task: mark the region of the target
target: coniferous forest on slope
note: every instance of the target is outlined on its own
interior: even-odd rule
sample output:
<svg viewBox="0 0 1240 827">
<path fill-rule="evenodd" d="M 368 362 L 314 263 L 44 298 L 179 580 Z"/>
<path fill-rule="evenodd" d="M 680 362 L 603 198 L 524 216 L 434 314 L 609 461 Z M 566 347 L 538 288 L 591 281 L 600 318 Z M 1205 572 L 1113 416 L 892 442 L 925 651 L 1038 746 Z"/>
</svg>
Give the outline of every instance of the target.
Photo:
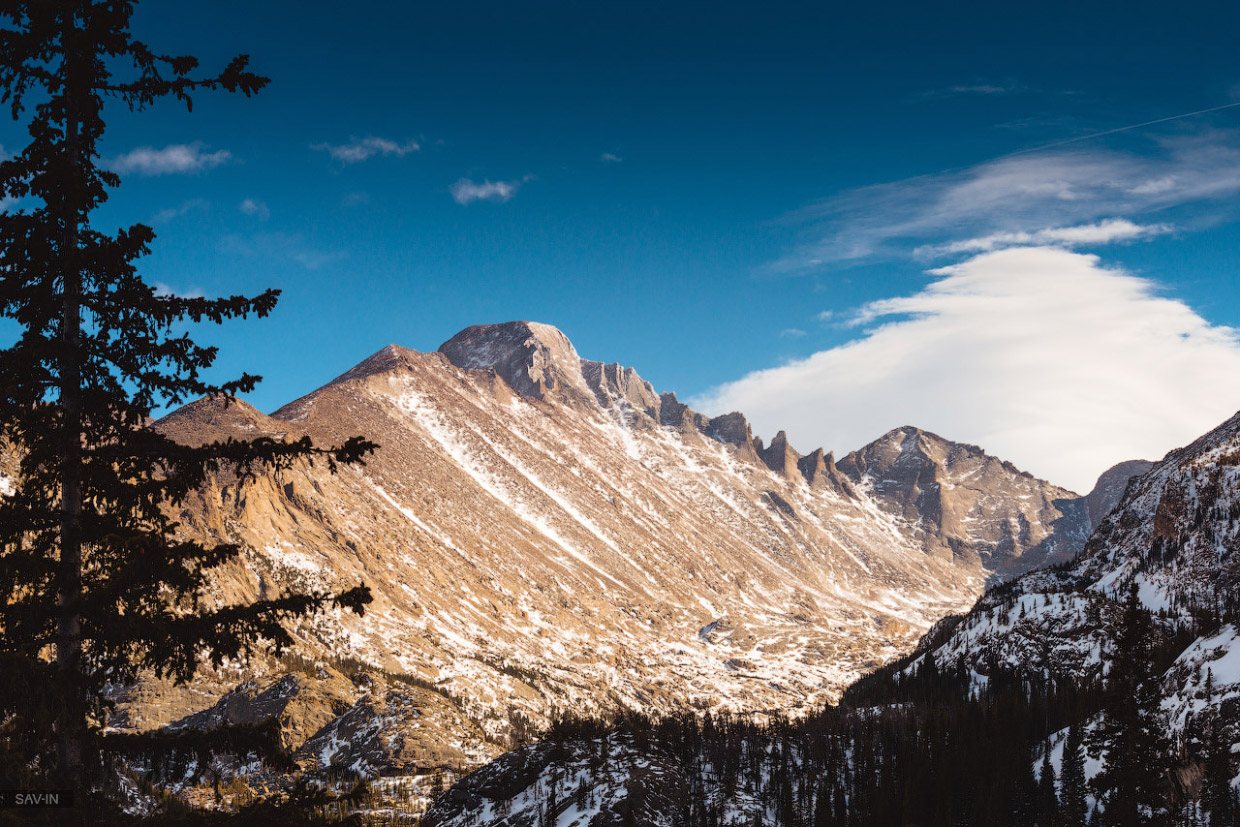
<svg viewBox="0 0 1240 827">
<path fill-rule="evenodd" d="M 954 669 L 937 669 L 932 658 L 912 656 L 862 679 L 847 691 L 841 703 L 795 723 L 773 714 L 766 723 L 689 715 L 657 721 L 632 715 L 615 722 L 564 720 L 530 755 L 524 773 L 541 766 L 543 779 L 514 820 L 512 809 L 478 809 L 489 794 L 511 802 L 519 762 L 501 763 L 442 796 L 426 820 L 433 827 L 445 813 L 453 813 L 451 824 L 521 823 L 551 824 L 572 808 L 599 808 L 601 802 L 584 798 L 611 774 L 630 792 L 609 817 L 617 824 L 678 824 L 709 827 L 748 822 L 807 827 L 847 827 L 919 825 L 1005 825 L 1047 827 L 1086 825 L 1233 825 L 1240 814 L 1227 743 L 1207 737 L 1176 752 L 1155 712 L 1161 699 L 1156 679 L 1194 639 L 1240 617 L 1234 605 L 1221 616 L 1207 614 L 1190 627 L 1168 626 L 1133 600 L 1126 600 L 1118 634 L 1118 656 L 1106 681 L 1028 680 L 992 664 L 986 681 L 962 662 Z M 634 783 L 633 761 L 608 766 L 628 750 L 653 758 L 664 768 L 652 784 Z M 1086 776 L 1088 753 L 1124 756 L 1090 781 Z M 470 804 L 481 820 L 470 820 Z"/>
</svg>

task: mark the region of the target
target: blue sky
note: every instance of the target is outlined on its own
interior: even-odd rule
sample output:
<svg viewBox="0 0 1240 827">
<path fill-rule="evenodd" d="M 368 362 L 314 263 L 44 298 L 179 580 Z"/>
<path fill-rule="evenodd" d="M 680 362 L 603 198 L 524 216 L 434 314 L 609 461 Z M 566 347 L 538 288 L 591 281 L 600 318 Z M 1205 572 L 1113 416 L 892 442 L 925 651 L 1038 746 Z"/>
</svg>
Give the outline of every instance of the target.
<svg viewBox="0 0 1240 827">
<path fill-rule="evenodd" d="M 1110 336 L 1077 337 L 1082 324 L 1039 300 L 1054 280 L 1032 275 L 1038 295 L 1018 297 L 1036 330 L 995 355 L 1013 382 L 998 387 L 991 366 L 930 364 L 965 384 L 919 384 L 896 372 L 804 368 L 818 354 L 850 354 L 879 328 L 944 313 L 915 299 L 941 283 L 990 295 L 979 278 L 926 273 L 980 258 L 992 287 L 1029 262 L 1079 276 L 1056 287 L 1082 301 L 1117 301 L 1116 329 L 1157 328 L 1141 339 L 1162 352 L 1160 335 L 1209 374 L 1230 369 L 1240 312 L 1236 210 L 1240 184 L 1240 106 L 1091 138 L 1096 133 L 1240 102 L 1240 67 L 1233 48 L 1240 8 L 1226 4 L 960 4 L 454 2 L 441 4 L 143 0 L 134 24 L 139 35 L 167 51 L 197 54 L 210 66 L 245 51 L 274 83 L 254 99 L 207 94 L 189 115 L 169 102 L 136 116 L 117 110 L 106 152 L 126 181 L 98 223 L 151 222 L 159 235 L 144 273 L 175 291 L 225 295 L 277 285 L 285 295 L 273 319 L 202 331 L 222 348 L 221 377 L 246 369 L 267 377 L 250 401 L 267 411 L 314 388 L 390 342 L 428 351 L 468 324 L 525 318 L 557 325 L 585 356 L 633 365 L 656 386 L 711 407 L 740 406 L 765 437 L 786 426 L 796 447 L 847 450 L 895 425 L 916 424 L 987 447 L 1037 472 L 1081 487 L 1111 459 L 1166 451 L 1240 407 L 1234 376 L 1210 384 L 1172 359 L 1161 373 L 1142 374 L 1153 360 Z M 1155 411 L 1080 461 L 1044 459 L 1056 444 L 1072 455 L 1118 417 L 1163 395 L 1182 399 L 1187 410 Z M 955 329 L 901 328 L 911 354 L 964 334 L 966 354 L 985 349 L 967 308 Z M 962 414 L 973 393 L 1016 399 L 983 422 Z M 1090 376 L 1060 381 L 1065 362 L 1094 364 L 1110 383 L 1100 392 Z M 1117 269 L 1144 280 L 1117 300 Z M 0 145 L 18 148 L 25 133 L 5 123 Z M 1019 251 L 1048 249 L 1069 257 L 1022 259 Z M 1046 404 L 1063 415 L 1049 431 Z"/>
</svg>

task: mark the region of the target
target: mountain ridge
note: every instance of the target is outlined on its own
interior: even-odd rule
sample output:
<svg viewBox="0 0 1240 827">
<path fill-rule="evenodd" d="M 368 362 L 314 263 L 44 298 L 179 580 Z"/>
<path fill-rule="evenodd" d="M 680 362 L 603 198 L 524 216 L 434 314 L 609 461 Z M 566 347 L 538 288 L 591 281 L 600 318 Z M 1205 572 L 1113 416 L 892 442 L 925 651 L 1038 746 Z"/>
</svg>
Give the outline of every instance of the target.
<svg viewBox="0 0 1240 827">
<path fill-rule="evenodd" d="M 201 400 L 169 414 L 155 426 L 186 443 L 246 434 L 332 443 L 359 433 L 381 445 L 365 466 L 330 473 L 308 463 L 242 486 L 222 474 L 183 505 L 180 520 L 186 534 L 243 546 L 243 563 L 220 573 L 210 599 L 221 603 L 279 592 L 370 584 L 376 600 L 364 620 L 332 615 L 298 624 L 294 632 L 311 674 L 346 675 L 356 688 L 314 700 L 312 722 L 340 713 L 314 733 L 303 723 L 288 743 L 337 745 L 303 762 L 307 772 L 355 771 L 370 776 L 416 775 L 431 755 L 452 754 L 464 769 L 490 759 L 568 709 L 581 714 L 628 708 L 657 713 L 691 709 L 746 715 L 779 708 L 796 715 L 834 697 L 859 675 L 903 653 L 942 615 L 967 609 L 993 574 L 992 559 L 1017 568 L 1044 562 L 1047 510 L 1063 490 L 943 441 L 921 467 L 951 514 L 988 516 L 978 526 L 1032 525 L 1026 534 L 1008 532 L 1002 556 L 983 527 L 940 537 L 942 525 L 899 510 L 873 492 L 873 475 L 851 477 L 831 453 L 798 454 L 779 433 L 767 446 L 738 411 L 711 418 L 656 390 L 631 368 L 583 359 L 558 329 L 524 322 L 467 328 L 428 354 L 390 344 L 310 393 L 266 415 L 239 401 Z M 256 704 L 280 708 L 289 670 L 275 661 L 239 695 L 234 671 L 183 689 L 150 684 L 131 693 L 117 720 L 121 728 L 221 719 Z M 1003 490 L 984 503 L 957 500 L 953 479 L 980 463 Z"/>
<path fill-rule="evenodd" d="M 1109 820 L 1116 793 L 1108 783 L 1093 788 L 1116 740 L 1093 740 L 1110 708 L 1113 686 L 1104 686 L 1128 613 L 1123 595 L 1131 589 L 1152 615 L 1144 646 L 1163 701 L 1151 709 L 1168 736 L 1168 753 L 1150 755 L 1162 780 L 1159 790 L 1143 791 L 1157 819 L 1161 807 L 1188 823 L 1232 825 L 1240 779 L 1240 576 L 1240 414 L 1156 463 L 1133 461 L 1108 470 L 1091 493 L 1114 498 L 1080 556 L 990 588 L 968 614 L 945 617 L 923 636 L 913 653 L 852 685 L 834 716 L 827 711 L 811 725 L 750 728 L 686 716 L 670 722 L 626 721 L 563 728 L 549 740 L 508 754 L 458 783 L 428 811 L 425 822 L 440 827 L 485 823 L 532 826 L 556 815 L 581 826 L 684 824 L 725 825 L 852 822 L 855 807 L 883 813 L 883 804 L 901 800 L 904 817 L 952 824 L 945 815 L 972 817 L 978 789 L 1013 789 L 1008 808 L 969 823 L 1034 823 L 1028 790 L 1054 774 L 1057 786 L 1042 787 L 1039 823 L 1058 823 L 1055 813 Z M 966 747 L 951 757 L 950 742 L 965 742 L 982 730 L 982 761 L 995 761 L 981 784 Z M 1085 732 L 1076 782 L 1070 780 L 1064 755 L 1073 728 Z M 895 744 L 882 762 L 865 755 L 876 744 Z M 997 756 L 1015 743 L 1012 765 Z M 1068 784 L 1078 784 L 1079 807 L 1073 803 Z M 914 758 L 917 742 L 934 745 Z"/>
</svg>

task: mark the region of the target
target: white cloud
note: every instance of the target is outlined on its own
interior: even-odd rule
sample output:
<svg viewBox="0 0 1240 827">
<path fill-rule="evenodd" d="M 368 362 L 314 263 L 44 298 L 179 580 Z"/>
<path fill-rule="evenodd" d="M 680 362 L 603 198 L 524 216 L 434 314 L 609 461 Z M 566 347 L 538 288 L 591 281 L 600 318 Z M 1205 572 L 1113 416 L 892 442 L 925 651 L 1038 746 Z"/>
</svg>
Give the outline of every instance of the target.
<svg viewBox="0 0 1240 827">
<path fill-rule="evenodd" d="M 1140 457 L 1155 459 L 1210 429 L 1240 409 L 1240 341 L 1235 330 L 1211 325 L 1182 302 L 1161 296 L 1156 282 L 1102 266 L 1097 257 L 1044 246 L 988 252 L 931 273 L 937 279 L 915 295 L 876 302 L 862 309 L 861 317 L 888 321 L 841 346 L 725 384 L 693 402 L 707 413 L 743 410 L 763 435 L 785 428 L 800 451 L 822 446 L 841 452 L 856 448 L 894 427 L 913 424 L 958 441 L 974 443 L 1032 473 L 1084 493 L 1100 472 L 1119 461 Z"/>
<path fill-rule="evenodd" d="M 372 136 L 360 139 L 355 139 L 346 144 L 334 145 L 324 143 L 313 145 L 312 149 L 328 152 L 333 159 L 348 164 L 362 162 L 376 156 L 390 156 L 401 157 L 420 150 L 420 145 L 416 140 L 399 143 L 389 139 Z"/>
<path fill-rule="evenodd" d="M 1162 177 L 1143 181 L 1127 190 L 1129 193 L 1137 195 L 1155 195 L 1170 191 L 1175 188 L 1177 180 L 1174 175 L 1169 175 Z"/>
<path fill-rule="evenodd" d="M 800 338 L 807 335 L 806 331 L 798 328 L 788 328 L 780 331 L 779 336 L 782 338 Z"/>
<path fill-rule="evenodd" d="M 209 201 L 198 198 L 183 201 L 179 206 L 161 209 L 151 217 L 150 223 L 156 225 L 168 223 L 193 211 L 210 209 Z"/>
<path fill-rule="evenodd" d="M 1095 245 L 1140 239 L 1171 232 L 1174 228 L 1168 224 L 1138 225 L 1126 219 L 1111 219 L 1094 223 L 1064 227 L 1046 228 L 1034 231 L 1000 232 L 977 238 L 919 247 L 914 250 L 914 254 L 920 257 L 933 257 L 963 253 L 987 252 L 1008 247 L 1053 245 L 1071 247 L 1085 245 Z"/>
<path fill-rule="evenodd" d="M 219 166 L 231 160 L 233 156 L 228 150 L 206 152 L 202 143 L 196 142 L 191 144 L 177 144 L 158 149 L 151 147 L 139 147 L 110 161 L 108 165 L 112 170 L 120 174 L 135 173 L 146 176 L 173 174 L 199 173 Z"/>
<path fill-rule="evenodd" d="M 524 179 L 509 181 L 495 181 L 485 180 L 479 183 L 467 178 L 461 178 L 451 186 L 449 190 L 454 200 L 463 206 L 478 200 L 502 203 L 514 197 L 522 183 L 531 179 L 527 175 Z"/>
<path fill-rule="evenodd" d="M 1240 133 L 1214 131 L 1193 135 L 1159 139 L 1152 153 L 1145 155 L 1093 149 L 1057 149 L 1004 157 L 962 170 L 924 176 L 850 190 L 799 212 L 793 219 L 804 225 L 810 240 L 769 268 L 776 272 L 795 272 L 882 256 L 905 255 L 915 249 L 958 241 L 1022 233 L 1035 234 L 1048 228 L 1068 228 L 1121 217 L 1129 220 L 1183 205 L 1240 194 Z M 1134 222 L 1155 225 L 1164 222 Z"/>
<path fill-rule="evenodd" d="M 600 160 L 605 163 L 620 163 L 623 159 L 617 155 L 609 152 L 605 152 L 600 156 Z"/>
<path fill-rule="evenodd" d="M 258 218 L 260 220 L 267 220 L 270 216 L 270 209 L 263 201 L 250 198 L 246 198 L 239 204 L 238 208 L 240 212 L 246 215 Z"/>
</svg>

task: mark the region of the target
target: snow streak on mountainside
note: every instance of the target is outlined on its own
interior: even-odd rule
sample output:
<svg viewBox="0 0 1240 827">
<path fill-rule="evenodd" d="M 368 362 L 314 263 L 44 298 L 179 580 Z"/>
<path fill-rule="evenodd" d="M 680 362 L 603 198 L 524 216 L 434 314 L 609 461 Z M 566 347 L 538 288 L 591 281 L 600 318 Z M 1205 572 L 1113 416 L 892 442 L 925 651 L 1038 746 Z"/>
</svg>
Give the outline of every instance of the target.
<svg viewBox="0 0 1240 827">
<path fill-rule="evenodd" d="M 364 467 L 345 467 L 336 475 L 309 465 L 241 487 L 221 477 L 183 508 L 183 531 L 245 546 L 247 559 L 217 580 L 216 600 L 246 600 L 288 589 L 336 589 L 366 582 L 376 596 L 365 617 L 325 616 L 296 628 L 308 664 L 297 674 L 353 676 L 303 716 L 289 748 L 310 763 L 373 774 L 476 764 L 564 709 L 581 714 L 628 707 L 654 713 L 687 709 L 796 712 L 833 699 L 858 675 L 902 653 L 938 618 L 969 606 L 990 576 L 1034 567 L 1078 540 L 1085 510 L 1079 498 L 973 449 L 908 428 L 893 433 L 840 463 L 820 450 L 801 456 L 781 434 L 764 446 L 738 412 L 711 419 L 654 390 L 631 369 L 581 359 L 563 334 L 549 326 L 521 322 L 468 328 L 428 355 L 390 345 L 324 387 L 266 416 L 241 403 L 205 399 L 166 416 L 157 426 L 187 444 L 240 435 L 335 442 L 358 433 L 382 446 Z M 129 727 L 165 723 L 207 707 L 229 687 L 226 675 L 187 690 L 141 687 L 117 721 Z M 275 687 L 289 666 L 273 664 L 272 671 L 213 710 L 218 719 L 245 720 L 254 704 L 301 704 L 303 681 Z"/>
</svg>

